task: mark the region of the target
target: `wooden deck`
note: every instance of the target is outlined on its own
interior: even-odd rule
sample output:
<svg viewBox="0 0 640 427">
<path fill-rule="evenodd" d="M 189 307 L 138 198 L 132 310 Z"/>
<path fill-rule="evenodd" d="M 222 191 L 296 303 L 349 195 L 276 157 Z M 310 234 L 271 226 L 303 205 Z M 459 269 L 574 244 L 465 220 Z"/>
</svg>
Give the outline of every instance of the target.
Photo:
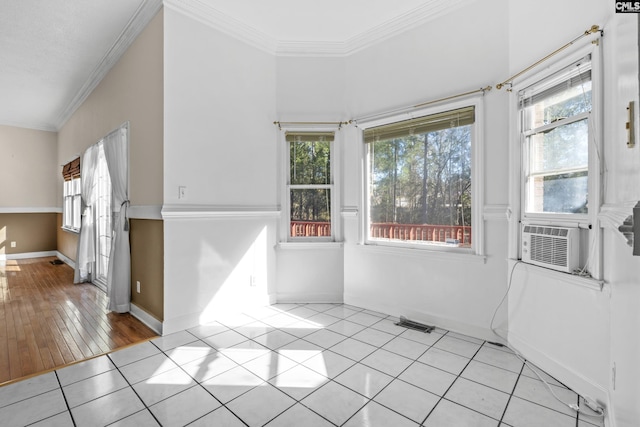
<svg viewBox="0 0 640 427">
<path fill-rule="evenodd" d="M 95 286 L 90 284 L 73 285 L 73 270 L 65 264 L 54 265 L 50 262 L 56 258 L 39 258 L 23 260 L 0 261 L 0 384 L 100 355 L 156 336 L 153 331 L 129 314 L 118 314 L 107 311 L 107 295 Z"/>
</svg>

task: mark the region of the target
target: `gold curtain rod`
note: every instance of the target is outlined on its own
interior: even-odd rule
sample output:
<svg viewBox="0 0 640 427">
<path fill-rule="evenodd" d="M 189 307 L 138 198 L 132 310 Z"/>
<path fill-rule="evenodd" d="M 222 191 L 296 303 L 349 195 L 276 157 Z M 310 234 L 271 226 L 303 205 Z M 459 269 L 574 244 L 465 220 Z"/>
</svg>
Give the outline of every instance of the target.
<svg viewBox="0 0 640 427">
<path fill-rule="evenodd" d="M 351 123 L 353 121 L 349 120 L 351 121 L 328 122 L 288 122 L 274 121 L 273 124 L 278 126 L 280 130 L 282 129 L 282 125 L 286 125 L 284 126 L 291 125 L 289 126 L 294 125 L 292 126 L 299 125 L 337 125 L 340 130 L 343 125 L 347 125 Z"/>
<path fill-rule="evenodd" d="M 513 80 L 544 62 L 575 43 L 577 41 L 584 37 L 588 36 L 597 32 L 601 32 L 601 37 L 603 36 L 603 32 L 598 25 L 592 25 L 589 29 L 568 43 L 549 54 L 516 74 L 507 79 L 501 83 L 497 84 L 496 87 L 498 90 L 507 84 L 511 84 Z"/>
<path fill-rule="evenodd" d="M 481 92 L 484 93 L 491 90 L 493 86 L 486 86 L 486 87 L 475 90 L 446 97 L 435 100 L 429 101 L 414 105 L 410 108 L 418 108 L 429 105 L 458 98 L 463 97 L 477 93 Z"/>
</svg>

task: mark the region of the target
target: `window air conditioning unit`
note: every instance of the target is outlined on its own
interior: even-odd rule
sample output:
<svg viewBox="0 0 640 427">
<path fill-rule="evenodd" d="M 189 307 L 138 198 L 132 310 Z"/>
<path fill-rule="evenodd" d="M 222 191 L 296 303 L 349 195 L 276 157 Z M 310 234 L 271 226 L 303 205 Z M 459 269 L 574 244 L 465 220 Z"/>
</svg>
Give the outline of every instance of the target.
<svg viewBox="0 0 640 427">
<path fill-rule="evenodd" d="M 522 261 L 528 263 L 557 270 L 564 272 L 571 273 L 579 268 L 579 228 L 552 227 L 548 226 L 524 225 L 522 236 Z"/>
</svg>

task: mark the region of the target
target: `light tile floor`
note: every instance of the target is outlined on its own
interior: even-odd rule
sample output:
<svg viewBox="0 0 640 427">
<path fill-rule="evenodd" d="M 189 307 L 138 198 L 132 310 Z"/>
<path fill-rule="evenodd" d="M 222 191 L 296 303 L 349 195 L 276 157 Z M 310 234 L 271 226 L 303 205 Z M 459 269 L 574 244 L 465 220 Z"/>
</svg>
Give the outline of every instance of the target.
<svg viewBox="0 0 640 427">
<path fill-rule="evenodd" d="M 539 427 L 586 427 L 603 426 L 602 419 L 577 415 L 555 400 L 534 373 L 509 350 L 478 339 L 438 329 L 428 334 L 395 326 L 393 317 L 355 307 L 339 304 L 277 304 L 220 319 L 216 322 L 162 337 L 68 367 L 0 388 L 0 418 L 3 426 L 213 426 L 328 426 Z M 580 396 L 549 376 L 554 391 L 567 402 L 580 403 Z"/>
</svg>

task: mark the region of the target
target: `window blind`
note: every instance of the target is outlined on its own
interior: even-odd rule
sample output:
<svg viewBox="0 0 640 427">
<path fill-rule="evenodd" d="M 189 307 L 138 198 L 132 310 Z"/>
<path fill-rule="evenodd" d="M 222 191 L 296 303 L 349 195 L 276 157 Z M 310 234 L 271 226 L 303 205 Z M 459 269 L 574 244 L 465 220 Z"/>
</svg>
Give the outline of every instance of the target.
<svg viewBox="0 0 640 427">
<path fill-rule="evenodd" d="M 519 93 L 520 101 L 519 99 L 520 108 L 526 108 L 565 91 L 572 88 L 581 86 L 591 82 L 591 56 L 589 55 L 580 61 L 573 64 L 562 71 L 554 75 L 546 81 L 539 82 L 534 85 L 535 90 L 531 90 L 531 87 L 523 90 Z"/>
<path fill-rule="evenodd" d="M 286 142 L 332 142 L 334 139 L 334 132 L 286 132 Z"/>
<path fill-rule="evenodd" d="M 402 138 L 441 130 L 473 124 L 475 121 L 475 107 L 471 106 L 421 117 L 366 129 L 364 132 L 364 142 L 369 143 L 397 138 Z"/>
<path fill-rule="evenodd" d="M 62 173 L 63 178 L 65 181 L 69 181 L 75 178 L 80 178 L 80 158 L 78 157 L 63 166 Z"/>
</svg>

